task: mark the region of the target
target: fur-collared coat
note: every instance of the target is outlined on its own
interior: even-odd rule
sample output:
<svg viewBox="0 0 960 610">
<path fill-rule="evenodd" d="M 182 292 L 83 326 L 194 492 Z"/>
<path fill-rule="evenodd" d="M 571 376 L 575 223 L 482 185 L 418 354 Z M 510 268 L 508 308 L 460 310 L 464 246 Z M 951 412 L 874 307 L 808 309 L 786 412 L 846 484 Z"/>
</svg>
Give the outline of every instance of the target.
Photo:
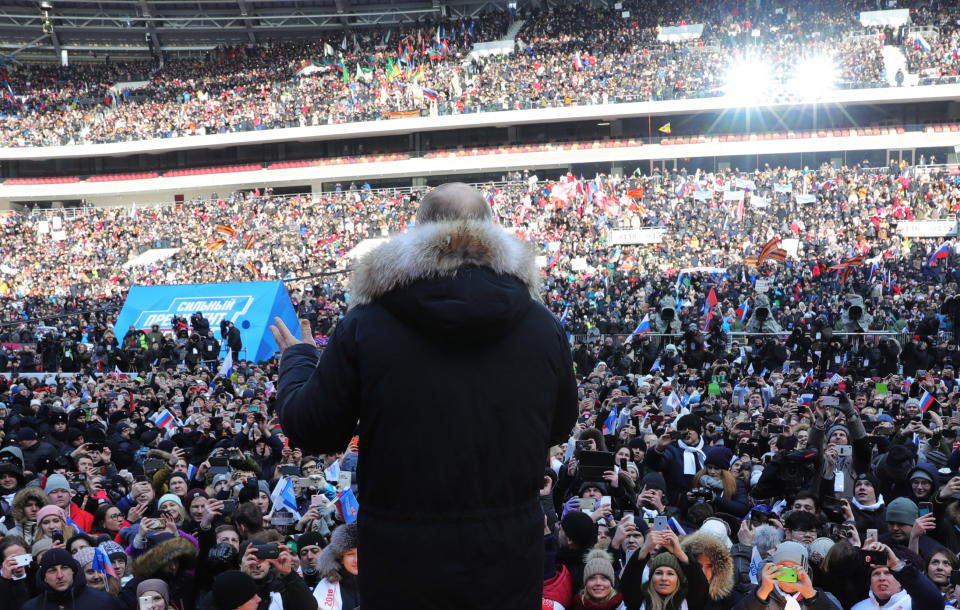
<svg viewBox="0 0 960 610">
<path fill-rule="evenodd" d="M 197 547 L 185 538 L 178 537 L 166 540 L 149 549 L 134 560 L 133 567 L 133 578 L 120 590 L 119 599 L 130 608 L 136 608 L 138 603 L 136 591 L 140 582 L 153 578 L 163 580 L 169 587 L 171 601 L 184 610 L 193 610 L 196 606 L 196 590 L 193 573 L 198 553 Z M 176 574 L 171 575 L 162 570 L 170 563 L 176 563 L 178 567 Z"/>
<path fill-rule="evenodd" d="M 360 493 L 359 527 L 360 593 L 365 607 L 395 607 L 398 599 L 416 600 L 423 608 L 472 608 L 538 607 L 542 596 L 543 516 L 538 499 L 547 448 L 565 441 L 576 419 L 576 393 L 569 344 L 557 319 L 538 300 L 540 280 L 532 249 L 490 222 L 450 221 L 420 225 L 374 249 L 358 262 L 352 274 L 351 309 L 335 329 L 322 356 L 313 346 L 302 344 L 287 348 L 281 362 L 277 405 L 283 429 L 297 446 L 318 453 L 341 452 L 357 430 L 361 439 L 357 474 Z M 414 543 L 420 556 L 443 560 L 431 562 L 431 604 L 423 606 L 422 569 L 409 555 Z"/>
<path fill-rule="evenodd" d="M 708 582 L 708 599 L 703 608 L 707 610 L 729 610 L 743 597 L 734 590 L 734 563 L 730 552 L 718 538 L 706 532 L 699 532 L 684 538 L 681 545 L 684 551 L 692 561 L 697 561 L 697 555 L 703 555 L 709 559 L 712 567 L 712 574 Z"/>
</svg>

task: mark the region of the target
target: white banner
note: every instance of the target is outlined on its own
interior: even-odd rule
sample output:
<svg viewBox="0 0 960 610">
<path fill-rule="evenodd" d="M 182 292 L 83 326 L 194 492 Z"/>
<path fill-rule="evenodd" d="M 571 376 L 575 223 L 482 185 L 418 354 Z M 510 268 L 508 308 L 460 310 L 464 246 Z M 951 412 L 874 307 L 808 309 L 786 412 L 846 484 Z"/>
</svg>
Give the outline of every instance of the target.
<svg viewBox="0 0 960 610">
<path fill-rule="evenodd" d="M 795 258 L 799 258 L 798 253 L 800 240 L 795 238 L 782 239 L 780 246 L 787 252 L 790 257 Z"/>
<path fill-rule="evenodd" d="M 608 242 L 610 245 L 627 244 L 650 244 L 661 243 L 667 231 L 665 228 L 642 228 L 638 229 L 614 229 L 610 231 Z"/>
<path fill-rule="evenodd" d="M 955 236 L 959 233 L 956 220 L 921 220 L 919 221 L 901 221 L 897 223 L 897 231 L 900 235 L 908 237 L 940 237 Z"/>
<path fill-rule="evenodd" d="M 657 39 L 662 42 L 676 42 L 699 39 L 703 34 L 704 24 L 691 24 L 689 25 L 662 27 L 659 32 Z"/>
<path fill-rule="evenodd" d="M 911 23 L 909 9 L 895 9 L 893 10 L 867 11 L 860 12 L 860 21 L 863 26 L 868 27 L 883 27 L 887 26 L 894 27 L 898 27 Z"/>
<path fill-rule="evenodd" d="M 744 191 L 726 191 L 723 195 L 724 201 L 744 201 Z"/>
</svg>

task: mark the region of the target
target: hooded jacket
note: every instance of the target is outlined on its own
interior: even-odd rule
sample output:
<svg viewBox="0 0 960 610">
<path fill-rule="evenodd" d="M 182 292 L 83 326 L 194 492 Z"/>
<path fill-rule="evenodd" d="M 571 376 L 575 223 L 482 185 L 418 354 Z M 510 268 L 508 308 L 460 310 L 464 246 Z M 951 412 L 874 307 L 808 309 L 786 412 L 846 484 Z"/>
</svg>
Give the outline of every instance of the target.
<svg viewBox="0 0 960 610">
<path fill-rule="evenodd" d="M 547 449 L 566 440 L 577 416 L 576 392 L 569 345 L 559 320 L 537 300 L 540 281 L 532 249 L 491 222 L 447 221 L 420 225 L 371 251 L 354 266 L 350 311 L 337 325 L 322 356 L 311 344 L 288 347 L 281 361 L 277 405 L 281 423 L 294 445 L 318 454 L 342 451 L 356 430 L 363 440 L 356 474 L 361 491 L 359 537 L 364 556 L 359 586 L 365 606 L 394 607 L 398 599 L 421 599 L 420 572 L 409 560 L 409 543 L 416 539 L 424 556 L 456 558 L 436 565 L 431 607 L 536 607 L 541 598 L 543 516 L 538 500 Z"/>
<path fill-rule="evenodd" d="M 66 591 L 60 592 L 55 590 L 46 583 L 43 569 L 38 570 L 36 577 L 40 594 L 23 605 L 23 610 L 122 610 L 123 606 L 117 599 L 105 592 L 87 587 L 84 572 L 79 564 L 63 550 L 64 559 L 57 565 L 65 565 L 73 569 L 73 583 Z M 53 553 L 58 550 L 52 550 L 47 553 Z"/>
<path fill-rule="evenodd" d="M 8 533 L 11 535 L 20 536 L 26 541 L 28 545 L 32 545 L 37 539 L 38 527 L 36 521 L 28 521 L 26 517 L 25 508 L 26 504 L 32 500 L 38 503 L 41 508 L 50 503 L 47 496 L 40 487 L 29 486 L 19 491 L 15 497 L 12 507 L 12 513 L 16 526 Z"/>
<path fill-rule="evenodd" d="M 133 576 L 120 591 L 119 599 L 130 608 L 137 608 L 137 587 L 142 581 L 154 578 L 162 580 L 169 586 L 170 601 L 184 610 L 191 610 L 195 608 L 196 592 L 193 569 L 198 553 L 197 547 L 185 538 L 177 537 L 158 543 L 135 559 L 133 566 Z M 169 563 L 177 563 L 177 569 L 174 575 L 163 570 Z"/>
<path fill-rule="evenodd" d="M 732 608 L 742 596 L 734 591 L 734 570 L 733 559 L 730 552 L 722 542 L 714 536 L 705 532 L 698 532 L 684 538 L 681 544 L 684 551 L 692 561 L 697 561 L 697 555 L 703 555 L 709 558 L 712 568 L 712 575 L 708 582 L 708 598 L 703 608 L 707 610 L 722 610 Z"/>
</svg>

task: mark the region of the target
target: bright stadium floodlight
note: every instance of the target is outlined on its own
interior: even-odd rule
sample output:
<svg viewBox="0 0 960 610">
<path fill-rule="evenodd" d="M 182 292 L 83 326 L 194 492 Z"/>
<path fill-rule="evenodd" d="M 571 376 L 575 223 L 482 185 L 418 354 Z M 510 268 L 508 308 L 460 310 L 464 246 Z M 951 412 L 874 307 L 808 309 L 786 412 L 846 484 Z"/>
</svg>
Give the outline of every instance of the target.
<svg viewBox="0 0 960 610">
<path fill-rule="evenodd" d="M 741 58 L 733 60 L 726 73 L 724 83 L 724 90 L 725 96 L 735 99 L 746 105 L 753 103 L 761 103 L 767 98 L 772 82 L 772 74 L 770 65 L 758 59 L 752 58 Z"/>
<path fill-rule="evenodd" d="M 801 60 L 796 66 L 794 73 L 788 81 L 788 86 L 790 93 L 803 99 L 818 99 L 828 92 L 836 89 L 838 72 L 836 64 L 832 58 L 827 56 L 818 56 Z"/>
</svg>

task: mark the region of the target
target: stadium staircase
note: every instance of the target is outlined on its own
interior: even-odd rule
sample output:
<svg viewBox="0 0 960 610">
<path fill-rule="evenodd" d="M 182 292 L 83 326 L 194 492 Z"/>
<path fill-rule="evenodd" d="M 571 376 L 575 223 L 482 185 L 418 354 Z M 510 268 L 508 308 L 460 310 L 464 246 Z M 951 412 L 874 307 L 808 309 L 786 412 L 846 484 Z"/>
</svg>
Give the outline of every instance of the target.
<svg viewBox="0 0 960 610">
<path fill-rule="evenodd" d="M 515 42 L 516 37 L 519 33 L 525 23 L 525 20 L 515 20 L 509 27 L 503 39 L 504 40 L 509 40 Z"/>
<path fill-rule="evenodd" d="M 902 69 L 904 76 L 904 81 L 903 86 L 916 86 L 920 78 L 918 74 L 909 73 L 905 54 L 901 47 L 894 45 L 885 45 L 882 49 L 886 78 L 890 86 L 896 87 L 896 77 L 897 71 Z"/>
</svg>

